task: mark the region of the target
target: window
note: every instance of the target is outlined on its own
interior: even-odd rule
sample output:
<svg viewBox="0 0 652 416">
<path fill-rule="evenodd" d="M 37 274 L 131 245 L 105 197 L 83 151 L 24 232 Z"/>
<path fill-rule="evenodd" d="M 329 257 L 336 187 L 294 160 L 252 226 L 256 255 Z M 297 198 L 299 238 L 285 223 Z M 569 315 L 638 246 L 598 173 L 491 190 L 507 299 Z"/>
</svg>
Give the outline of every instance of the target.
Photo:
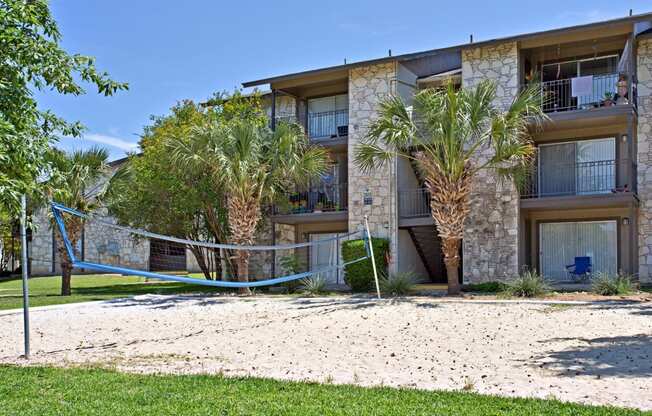
<svg viewBox="0 0 652 416">
<path fill-rule="evenodd" d="M 609 193 L 615 188 L 616 177 L 615 161 L 616 157 L 615 148 L 615 138 L 606 138 L 551 144 L 547 144 L 539 146 L 539 188 L 541 195 L 577 195 L 586 194 Z"/>
<path fill-rule="evenodd" d="M 618 261 L 617 256 L 617 221 L 588 221 L 586 222 L 571 222 L 543 223 L 539 224 L 540 254 L 540 272 L 547 278 L 555 280 L 567 280 L 569 277 L 565 267 L 574 263 L 575 257 L 590 256 L 593 273 L 604 272 L 613 274 L 617 272 Z"/>
</svg>

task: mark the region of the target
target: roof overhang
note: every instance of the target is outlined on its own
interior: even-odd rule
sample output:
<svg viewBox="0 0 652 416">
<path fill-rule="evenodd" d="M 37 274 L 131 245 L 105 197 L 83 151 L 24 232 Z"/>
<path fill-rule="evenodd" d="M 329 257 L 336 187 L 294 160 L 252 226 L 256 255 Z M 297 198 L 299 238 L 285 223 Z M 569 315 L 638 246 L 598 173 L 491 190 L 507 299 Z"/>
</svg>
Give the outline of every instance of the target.
<svg viewBox="0 0 652 416">
<path fill-rule="evenodd" d="M 310 79 L 312 77 L 319 78 L 326 75 L 339 72 L 338 76 L 345 76 L 350 69 L 362 66 L 366 66 L 394 61 L 399 62 L 416 59 L 454 50 L 487 46 L 495 43 L 520 42 L 523 48 L 537 47 L 553 42 L 563 35 L 564 42 L 584 39 L 596 35 L 601 37 L 627 33 L 632 31 L 633 24 L 644 21 L 652 21 L 652 12 L 597 22 L 561 28 L 535 32 L 477 42 L 467 43 L 454 46 L 374 59 L 347 64 L 316 69 L 267 78 L 242 83 L 243 87 L 252 87 L 267 84 L 275 84 L 284 81 L 298 80 L 304 78 Z"/>
</svg>

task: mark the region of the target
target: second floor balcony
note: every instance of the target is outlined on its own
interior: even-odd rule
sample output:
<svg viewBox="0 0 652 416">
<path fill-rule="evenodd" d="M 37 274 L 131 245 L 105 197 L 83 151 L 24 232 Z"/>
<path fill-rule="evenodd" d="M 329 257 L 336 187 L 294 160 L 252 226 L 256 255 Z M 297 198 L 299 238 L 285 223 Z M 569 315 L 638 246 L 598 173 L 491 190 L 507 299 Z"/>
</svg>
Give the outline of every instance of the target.
<svg viewBox="0 0 652 416">
<path fill-rule="evenodd" d="M 636 193 L 636 165 L 631 160 L 625 159 L 623 160 L 603 160 L 584 162 L 539 164 L 532 167 L 529 177 L 521 189 L 521 199 L 572 196 Z"/>
<path fill-rule="evenodd" d="M 345 182 L 340 184 L 324 184 L 303 190 L 293 192 L 289 192 L 278 196 L 277 201 L 272 208 L 273 215 L 277 216 L 307 214 L 314 214 L 342 212 L 347 210 L 348 200 L 348 188 Z"/>
<path fill-rule="evenodd" d="M 338 110 L 319 112 L 308 112 L 307 129 L 309 137 L 313 139 L 326 139 L 344 137 L 348 135 L 348 125 L 349 121 L 348 108 Z"/>
<path fill-rule="evenodd" d="M 541 90 L 543 110 L 548 113 L 611 107 L 622 105 L 634 105 L 635 90 L 630 82 L 627 74 L 610 73 L 606 74 L 559 79 L 541 82 L 540 86 Z"/>
</svg>

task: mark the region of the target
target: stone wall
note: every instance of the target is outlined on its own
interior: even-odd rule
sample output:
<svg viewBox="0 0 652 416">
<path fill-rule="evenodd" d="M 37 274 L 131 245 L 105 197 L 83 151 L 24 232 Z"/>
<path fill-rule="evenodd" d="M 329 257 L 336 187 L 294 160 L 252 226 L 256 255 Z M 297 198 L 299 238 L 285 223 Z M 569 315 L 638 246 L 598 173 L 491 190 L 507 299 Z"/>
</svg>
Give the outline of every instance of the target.
<svg viewBox="0 0 652 416">
<path fill-rule="evenodd" d="M 87 261 L 111 265 L 115 265 L 142 270 L 149 270 L 149 239 L 136 239 L 127 232 L 111 228 L 101 224 L 90 222 L 85 224 L 83 242 L 84 253 L 79 257 Z M 46 210 L 40 210 L 33 216 L 34 228 L 29 246 L 29 252 L 32 268 L 31 275 L 47 275 L 53 273 L 52 263 L 54 260 L 54 274 L 60 273 L 58 250 L 55 250 L 53 260 L 53 232 Z M 116 220 L 110 217 L 105 217 L 104 220 L 115 224 Z"/>
<path fill-rule="evenodd" d="M 637 151 L 638 159 L 637 163 L 638 175 L 638 192 L 640 200 L 639 213 L 639 276 L 641 284 L 652 285 L 652 279 L 652 39 L 639 39 L 637 54 L 638 100 L 638 119 L 637 136 L 638 146 Z"/>
<path fill-rule="evenodd" d="M 349 183 L 348 188 L 349 231 L 354 231 L 362 228 L 364 223 L 364 216 L 368 214 L 371 233 L 375 237 L 390 238 L 392 262 L 390 270 L 394 269 L 396 264 L 397 248 L 396 194 L 395 175 L 395 164 L 387 165 L 370 173 L 363 173 L 354 162 L 355 147 L 366 136 L 370 122 L 376 117 L 379 102 L 391 93 L 396 75 L 396 64 L 391 62 L 350 69 L 349 74 L 349 115 L 348 160 Z M 364 194 L 368 190 L 373 201 L 371 205 L 364 205 Z"/>
<path fill-rule="evenodd" d="M 517 191 L 512 183 L 501 183 L 494 172 L 486 170 L 479 173 L 474 181 L 471 196 L 471 211 L 466 224 L 463 245 L 463 269 L 464 281 L 470 283 L 495 280 L 504 280 L 518 274 L 518 234 L 519 200 Z M 515 41 L 496 45 L 464 49 L 462 53 L 462 84 L 464 88 L 474 87 L 483 79 L 494 79 L 497 84 L 497 92 L 496 105 L 503 109 L 508 107 L 518 92 L 518 49 Z M 488 149 L 481 157 L 485 159 L 492 155 Z"/>
<path fill-rule="evenodd" d="M 86 224 L 84 228 L 84 259 L 88 261 L 104 264 L 116 265 L 139 270 L 149 270 L 149 258 L 150 252 L 149 243 L 149 239 L 141 238 L 136 238 L 133 234 L 91 221 Z M 111 217 L 107 216 L 102 219 L 113 224 L 117 224 L 117 220 Z M 106 212 L 98 212 L 97 215 L 106 215 Z"/>
<path fill-rule="evenodd" d="M 32 218 L 33 225 L 31 239 L 28 243 L 28 251 L 31 267 L 31 275 L 46 275 L 52 273 L 52 229 L 45 210 L 39 210 Z"/>
</svg>

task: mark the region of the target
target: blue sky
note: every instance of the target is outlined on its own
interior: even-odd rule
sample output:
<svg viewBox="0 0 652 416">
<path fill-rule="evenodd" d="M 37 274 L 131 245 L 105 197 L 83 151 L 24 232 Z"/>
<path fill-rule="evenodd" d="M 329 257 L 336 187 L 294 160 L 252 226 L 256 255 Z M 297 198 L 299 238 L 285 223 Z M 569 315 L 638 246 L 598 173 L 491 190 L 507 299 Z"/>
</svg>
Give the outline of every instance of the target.
<svg viewBox="0 0 652 416">
<path fill-rule="evenodd" d="M 130 90 L 108 98 L 99 95 L 89 86 L 87 95 L 79 97 L 61 97 L 48 92 L 37 94 L 41 107 L 50 109 L 69 120 L 79 120 L 88 127 L 84 140 L 63 138 L 59 146 L 66 149 L 81 148 L 99 144 L 109 148 L 113 160 L 134 147 L 151 115 L 162 115 L 180 99 L 202 100 L 216 91 L 233 90 L 242 82 L 270 76 L 339 64 L 385 56 L 389 49 L 398 54 L 465 43 L 472 32 L 475 41 L 626 16 L 630 8 L 637 14 L 652 11 L 650 0 L 609 0 L 573 1 L 549 0 L 545 2 L 467 0 L 456 2 L 412 1 L 297 1 L 121 0 L 52 0 L 52 9 L 63 36 L 63 46 L 67 51 L 95 56 L 99 67 L 109 72 L 116 80 L 129 82 Z"/>
</svg>

